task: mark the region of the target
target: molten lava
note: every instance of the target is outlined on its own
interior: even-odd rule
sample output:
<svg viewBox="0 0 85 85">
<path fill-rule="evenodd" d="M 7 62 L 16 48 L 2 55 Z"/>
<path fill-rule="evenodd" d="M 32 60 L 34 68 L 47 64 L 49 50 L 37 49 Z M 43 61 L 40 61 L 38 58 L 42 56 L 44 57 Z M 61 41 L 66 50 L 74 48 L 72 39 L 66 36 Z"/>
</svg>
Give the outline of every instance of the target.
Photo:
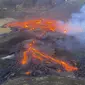
<svg viewBox="0 0 85 85">
<path fill-rule="evenodd" d="M 56 59 L 43 53 L 42 53 L 39 51 L 33 48 L 32 49 L 34 53 L 37 53 L 42 56 L 40 57 L 44 57 L 43 58 L 48 60 L 54 63 L 62 65 L 65 69 L 65 70 L 69 72 L 72 71 L 77 70 L 77 68 L 72 66 L 65 62 L 61 60 Z"/>
<path fill-rule="evenodd" d="M 27 53 L 30 52 L 32 45 L 36 42 L 33 40 L 29 45 L 30 47 L 26 50 L 28 51 L 23 52 L 23 58 L 21 62 L 24 66 L 25 63 L 26 65 L 28 61 Z"/>
<path fill-rule="evenodd" d="M 49 61 L 53 63 L 62 65 L 62 66 L 65 70 L 69 72 L 73 71 L 78 70 L 78 68 L 70 65 L 70 64 L 64 61 L 60 60 L 57 59 L 47 55 L 43 53 L 38 50 L 36 50 L 36 49 L 32 47 L 33 43 L 33 42 L 28 46 L 30 46 L 27 51 L 23 52 L 23 55 L 22 64 L 24 64 L 28 63 L 28 55 L 26 55 L 30 52 L 32 55 L 32 57 L 41 61 L 47 60 L 48 63 Z"/>
<path fill-rule="evenodd" d="M 28 71 L 24 74 L 29 75 L 32 73 Z"/>
<path fill-rule="evenodd" d="M 17 27 L 23 29 L 31 30 L 35 30 L 39 28 L 39 29 L 43 30 L 43 32 L 40 36 L 40 38 L 44 35 L 45 35 L 47 31 L 55 32 L 56 30 L 56 24 L 58 28 L 59 27 L 62 29 L 63 26 L 61 26 L 57 25 L 55 20 L 41 19 L 34 19 L 36 20 L 31 20 L 20 22 L 14 22 L 6 24 L 5 27 Z M 29 46 L 27 50 L 23 52 L 23 57 L 21 63 L 21 64 L 26 65 L 24 64 L 28 64 L 29 56 L 30 56 L 29 53 L 31 54 L 31 57 L 37 59 L 41 61 L 41 62 L 44 61 L 47 63 L 49 63 L 47 62 L 51 63 L 49 62 L 61 65 L 65 70 L 69 72 L 72 71 L 78 70 L 78 68 L 70 65 L 70 64 L 64 61 L 60 60 L 56 59 L 58 58 L 54 58 L 50 56 L 48 56 L 48 55 L 43 53 L 38 50 L 36 50 L 33 46 L 33 45 L 35 42 L 36 41 L 32 41 L 28 46 Z M 64 33 L 67 33 L 67 30 L 64 30 Z M 30 73 L 29 72 L 25 73 L 29 75 Z M 59 70 L 58 70 L 59 72 L 61 71 Z"/>
<path fill-rule="evenodd" d="M 53 33 L 56 29 L 56 21 L 55 20 L 41 19 L 36 19 L 34 20 L 23 21 L 21 22 L 22 21 L 18 22 L 12 22 L 5 25 L 3 26 L 6 27 L 15 27 L 22 28 L 30 30 L 34 30 L 39 28 L 46 31 L 53 31 Z"/>
</svg>

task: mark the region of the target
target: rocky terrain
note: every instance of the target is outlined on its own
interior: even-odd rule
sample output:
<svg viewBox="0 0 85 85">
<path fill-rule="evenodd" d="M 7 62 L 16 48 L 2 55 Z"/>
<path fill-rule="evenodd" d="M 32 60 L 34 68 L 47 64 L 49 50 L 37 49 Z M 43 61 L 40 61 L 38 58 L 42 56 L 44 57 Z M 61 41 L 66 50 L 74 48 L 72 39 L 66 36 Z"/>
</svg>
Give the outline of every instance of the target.
<svg viewBox="0 0 85 85">
<path fill-rule="evenodd" d="M 40 39 L 37 33 L 36 32 L 32 32 L 25 30 L 18 31 L 14 30 L 11 30 L 9 27 L 8 29 L 4 28 L 4 29 L 1 27 L 0 30 L 0 34 L 2 34 L 2 36 L 0 36 L 0 84 L 3 85 L 44 85 L 85 85 L 84 79 L 85 77 L 85 73 L 84 75 L 85 70 L 84 65 L 85 65 L 84 60 L 85 60 L 84 56 L 85 56 L 84 50 L 84 46 L 82 46 L 78 40 L 73 36 L 69 36 L 62 33 L 57 32 L 55 33 L 49 33 Z M 51 7 L 50 5 L 49 7 L 49 1 L 51 0 L 43 0 L 43 2 L 42 4 L 40 0 L 35 0 L 35 2 L 32 1 L 34 0 L 31 0 L 30 5 L 30 6 L 28 4 L 30 3 L 25 3 L 29 1 L 27 0 L 23 5 L 23 0 L 11 0 L 11 2 L 9 3 L 7 4 L 7 2 L 6 0 L 4 0 L 4 2 L 6 5 L 1 5 L 1 8 L 7 8 L 3 14 L 3 10 L 0 11 L 5 17 L 9 17 L 16 18 L 20 20 L 33 18 L 40 17 L 44 17 L 54 19 L 68 20 L 68 19 L 73 12 L 78 12 L 81 6 L 85 1 L 83 0 L 74 0 L 76 1 L 70 0 L 54 0 L 58 2 L 54 3 L 56 2 L 50 2 Z M 29 69 L 33 70 L 33 73 L 31 75 L 23 73 L 28 70 L 29 65 L 26 68 L 20 65 L 18 60 L 22 58 L 22 53 L 26 48 L 27 44 L 34 39 L 37 41 L 35 47 L 41 50 L 47 54 L 54 57 L 57 56 L 58 59 L 66 61 L 72 65 L 77 67 L 78 69 L 78 71 L 68 72 L 61 72 L 50 76 L 46 75 L 41 77 L 37 77 L 38 75 L 41 76 L 42 73 L 40 68 L 44 68 L 44 70 L 46 70 L 46 74 L 48 68 L 42 64 L 36 66 L 35 64 L 29 68 Z M 0 19 L 0 26 L 1 26 L 6 23 L 7 23 L 12 21 L 16 19 L 11 19 L 7 18 L 9 19 L 3 19 L 5 20 Z M 54 68 L 52 68 L 51 71 L 51 73 L 55 73 Z M 59 65 L 56 65 L 60 68 L 63 68 Z M 43 9 L 43 4 L 46 3 L 44 6 L 44 8 Z M 74 62 L 70 60 L 74 60 L 76 62 Z M 48 5 L 46 9 L 46 7 L 47 3 Z M 83 49 L 83 54 L 82 51 L 82 47 Z M 50 64 L 53 65 L 55 68 L 54 64 Z M 28 9 L 27 6 L 28 6 L 29 6 Z M 10 3 L 11 5 L 9 6 Z M 52 5 L 55 4 L 54 6 Z M 39 6 L 42 5 L 41 7 Z M 10 1 L 8 0 L 8 2 Z M 37 7 L 36 5 L 37 3 Z M 9 7 L 11 6 L 13 7 Z M 3 30 L 5 29 L 7 30 Z M 63 70 L 65 70 L 64 68 Z M 45 73 L 45 71 L 43 72 Z M 1 0 L 0 1 L 2 2 Z M 26 8 L 25 6 L 26 5 Z M 7 33 L 8 32 L 10 33 Z M 31 61 L 29 60 L 32 63 Z M 81 77 L 83 78 L 80 78 Z"/>
<path fill-rule="evenodd" d="M 57 58 L 61 60 L 67 61 L 70 62 L 70 60 L 76 60 L 76 58 L 74 54 L 71 52 L 75 52 L 73 51 L 80 49 L 80 44 L 78 40 L 74 37 L 72 36 L 68 36 L 64 34 L 56 32 L 57 33 L 49 33 L 45 36 L 40 39 L 37 35 L 39 35 L 35 33 L 37 32 L 33 32 L 25 30 L 20 30 L 22 31 L 12 31 L 9 33 L 5 35 L 0 37 L 0 63 L 1 61 L 0 66 L 1 70 L 2 68 L 1 72 L 0 81 L 1 79 L 0 83 L 1 83 L 8 80 L 9 83 L 10 80 L 9 79 L 13 78 L 15 80 L 14 78 L 22 76 L 22 78 L 19 78 L 22 79 L 25 77 L 23 76 L 28 76 L 29 79 L 30 77 L 30 81 L 32 84 L 31 79 L 31 77 L 37 77 L 32 79 L 34 79 L 33 83 L 35 84 L 36 81 L 35 80 L 36 78 L 40 78 L 35 76 L 42 76 L 42 73 L 40 72 L 44 72 L 43 76 L 48 76 L 46 75 L 47 73 L 47 69 L 50 69 L 44 65 L 46 65 L 47 64 L 42 64 L 42 63 L 39 65 L 31 64 L 32 62 L 29 60 L 31 63 L 28 64 L 27 66 L 28 68 L 23 68 L 24 67 L 19 64 L 20 59 L 19 61 L 19 59 L 23 56 L 20 57 L 21 54 L 22 56 L 22 51 L 27 48 L 27 44 L 31 41 L 33 40 L 31 39 L 35 39 L 36 41 L 35 47 L 41 50 L 45 53 L 51 56 L 55 56 L 54 57 L 58 56 Z M 51 70 L 52 74 L 50 74 L 50 75 L 54 74 L 58 76 L 63 76 L 67 77 L 69 76 L 71 78 L 75 78 L 80 72 L 76 74 L 74 73 L 76 72 L 67 72 L 55 73 L 55 71 Z M 28 70 L 29 67 L 30 70 L 31 68 L 31 70 L 35 68 L 30 76 L 28 75 L 24 75 L 25 70 Z M 74 44 L 73 48 L 68 49 L 67 47 L 71 45 L 71 47 L 73 43 Z M 20 82 L 16 84 L 14 82 L 14 85 L 16 85 L 20 83 L 20 84 L 24 83 L 20 80 L 20 81 Z M 59 77 L 54 78 L 56 77 L 52 77 L 49 79 L 53 78 L 53 80 Z M 43 71 L 39 68 L 43 67 L 41 68 L 45 70 Z M 55 85 L 56 81 L 52 82 Z M 57 66 L 60 68 L 63 68 L 59 66 Z M 50 65 L 54 65 L 56 64 L 52 64 Z M 74 63 L 70 63 L 73 64 L 74 66 Z M 84 70 L 84 69 L 85 68 L 81 69 Z M 36 85 L 38 83 L 37 81 Z M 47 85 L 49 83 L 48 81 Z M 29 64 L 30 64 L 30 68 L 29 65 Z M 62 44 L 63 42 L 63 46 Z M 3 70 L 3 74 L 2 72 Z M 39 74 L 38 72 L 39 70 Z M 79 76 L 81 76 L 80 74 Z M 8 84 L 10 85 L 10 83 Z M 62 85 L 61 83 L 60 85 Z M 58 37 L 55 37 L 56 36 Z M 10 57 L 7 57 L 8 56 Z M 31 66 L 32 65 L 34 66 Z M 83 76 L 83 73 L 82 74 Z"/>
<path fill-rule="evenodd" d="M 83 80 L 79 80 L 70 78 L 55 76 L 49 76 L 45 77 L 41 77 L 33 78 L 22 77 L 9 80 L 7 80 L 9 81 L 4 84 L 1 85 L 12 85 L 10 84 L 17 85 L 84 85 L 85 83 L 85 81 Z"/>
<path fill-rule="evenodd" d="M 65 0 L 56 0 L 54 2 L 51 2 L 51 0 L 48 0 L 48 1 L 46 0 L 43 1 L 42 0 L 37 0 L 37 3 L 36 0 L 35 1 L 36 3 L 34 3 L 34 0 L 33 1 L 32 0 L 24 0 L 23 2 L 22 0 L 17 1 L 15 0 L 15 1 L 11 0 L 11 2 L 8 0 L 10 4 L 13 4 L 13 7 L 11 7 L 11 5 L 6 5 L 7 3 L 5 3 L 5 0 L 4 0 L 3 7 L 2 4 L 1 5 L 2 7 L 1 7 L 1 13 L 0 14 L 1 17 L 12 17 L 12 18 L 18 18 L 18 19 L 29 19 L 29 18 L 46 17 L 46 18 L 52 18 L 52 19 L 61 19 L 61 20 L 67 20 L 71 16 L 71 13 L 73 13 L 73 12 L 78 12 L 82 4 L 83 6 L 84 0 L 80 1 L 80 0 L 77 0 L 77 1 L 76 0 L 72 0 L 72 1 L 70 0 L 65 1 Z M 24 7 L 25 2 L 27 4 L 28 3 L 28 5 L 27 6 L 29 6 L 29 2 L 31 7 Z M 2 8 L 7 8 L 6 10 Z M 38 5 L 38 4 L 41 4 L 41 6 Z M 42 1 L 42 4 L 41 4 L 41 1 Z M 15 3 L 15 5 L 13 3 Z M 45 2 L 46 4 L 44 4 Z M 54 5 L 52 6 L 52 5 Z M 7 1 L 6 1 L 7 2 Z M 27 3 L 26 2 L 27 2 Z M 26 5 L 25 5 L 26 6 Z M 5 10 L 5 11 L 4 11 Z"/>
</svg>

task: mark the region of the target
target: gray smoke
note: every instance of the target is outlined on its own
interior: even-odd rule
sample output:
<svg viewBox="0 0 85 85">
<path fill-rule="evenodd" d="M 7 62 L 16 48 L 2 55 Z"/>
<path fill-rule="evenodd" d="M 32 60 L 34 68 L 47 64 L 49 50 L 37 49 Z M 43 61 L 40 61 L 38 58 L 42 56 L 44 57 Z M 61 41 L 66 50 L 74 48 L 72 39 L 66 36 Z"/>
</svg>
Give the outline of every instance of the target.
<svg viewBox="0 0 85 85">
<path fill-rule="evenodd" d="M 80 40 L 81 42 L 85 42 L 85 5 L 83 5 L 82 8 L 81 8 L 79 13 L 73 13 L 72 15 L 72 19 L 70 19 L 71 24 L 76 26 L 78 28 L 73 28 L 76 29 L 75 37 L 76 35 Z M 79 32 L 76 31 L 79 30 Z"/>
<path fill-rule="evenodd" d="M 64 29 L 63 30 L 62 32 L 65 30 L 67 30 L 67 34 L 69 35 L 73 35 L 77 37 L 79 39 L 80 39 L 81 42 L 84 42 L 85 40 L 84 36 L 85 38 L 85 6 L 84 4 L 81 8 L 79 13 L 72 13 L 71 17 L 72 18 L 67 21 L 69 22 L 65 22 L 61 21 L 64 23 L 60 23 L 60 28 Z"/>
</svg>

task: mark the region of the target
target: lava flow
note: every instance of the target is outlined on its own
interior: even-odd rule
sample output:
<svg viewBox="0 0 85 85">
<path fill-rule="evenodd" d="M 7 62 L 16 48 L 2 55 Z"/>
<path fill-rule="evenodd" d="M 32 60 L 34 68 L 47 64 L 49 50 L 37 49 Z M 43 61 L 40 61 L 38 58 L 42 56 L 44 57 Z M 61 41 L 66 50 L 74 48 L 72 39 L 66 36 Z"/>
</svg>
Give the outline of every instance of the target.
<svg viewBox="0 0 85 85">
<path fill-rule="evenodd" d="M 63 68 L 68 72 L 74 71 L 78 70 L 78 68 L 70 65 L 70 64 L 64 61 L 60 60 L 57 59 L 47 55 L 43 53 L 38 50 L 37 50 L 34 48 L 33 48 L 32 44 L 33 46 L 33 41 L 32 43 L 28 45 L 31 47 L 27 48 L 29 49 L 24 52 L 23 53 L 23 58 L 21 63 L 23 64 L 23 65 L 28 63 L 29 56 L 27 54 L 31 53 L 32 57 L 41 61 L 42 61 L 46 60 L 48 63 L 49 61 L 53 63 L 62 65 Z"/>
<path fill-rule="evenodd" d="M 35 41 L 31 42 L 28 46 L 29 46 L 27 50 L 23 52 L 23 57 L 22 62 L 21 60 L 22 65 L 28 64 L 29 57 L 31 56 L 33 58 L 40 60 L 42 62 L 43 61 L 50 62 L 61 65 L 65 70 L 69 72 L 73 71 L 78 70 L 78 68 L 70 65 L 70 64 L 64 61 L 60 60 L 57 59 L 50 56 L 48 56 L 48 55 L 43 53 L 38 50 L 36 50 L 33 46 L 33 44 L 37 41 Z M 46 32 L 50 30 L 52 32 L 54 32 L 56 29 L 55 23 L 56 25 L 55 21 L 50 20 L 46 20 L 40 19 L 38 20 L 30 20 L 23 22 L 16 22 L 11 24 L 7 24 L 7 26 L 11 27 L 12 25 L 14 27 L 19 26 L 23 28 L 31 30 L 35 30 L 36 28 L 40 28 L 44 30 L 42 34 L 39 36 L 42 37 L 45 33 L 46 35 Z M 31 55 L 29 55 L 30 52 Z M 65 32 L 66 34 L 66 29 Z"/>
<path fill-rule="evenodd" d="M 25 63 L 26 65 L 28 60 L 27 53 L 30 52 L 32 45 L 36 42 L 33 40 L 29 45 L 30 47 L 24 52 L 23 53 L 23 59 L 21 63 L 24 65 Z"/>
<path fill-rule="evenodd" d="M 60 27 L 59 29 L 62 29 L 63 26 L 59 26 L 59 23 L 58 25 L 55 20 L 41 19 L 37 19 L 33 20 L 29 20 L 21 22 L 15 22 L 9 23 L 3 26 L 8 27 L 12 28 L 10 27 L 21 29 L 25 29 L 33 31 L 34 30 L 38 29 L 43 30 L 43 34 L 42 32 L 40 36 L 39 35 L 40 39 L 44 34 L 45 36 L 46 32 L 50 31 L 51 32 L 55 32 L 56 30 L 56 25 L 57 27 L 57 28 Z M 48 55 L 41 52 L 33 47 L 33 44 L 36 42 L 34 41 L 27 46 L 29 46 L 27 50 L 23 52 L 23 58 L 21 62 L 22 65 L 24 65 L 28 64 L 29 60 L 30 55 L 31 56 L 31 57 L 40 61 L 43 62 L 43 61 L 47 62 L 51 63 L 49 62 L 56 64 L 57 65 L 58 64 L 62 66 L 65 70 L 69 72 L 78 70 L 78 68 L 70 65 L 70 64 L 64 61 L 60 60 L 56 59 L 58 58 L 54 58 L 50 56 L 48 56 Z M 65 35 L 67 32 L 67 30 L 64 30 Z M 29 73 L 30 72 L 26 73 L 29 74 Z M 28 54 L 30 53 L 31 55 Z"/>
<path fill-rule="evenodd" d="M 56 29 L 56 21 L 55 20 L 41 19 L 34 19 L 36 20 L 32 19 L 34 20 L 21 21 L 23 22 L 19 21 L 17 22 L 11 22 L 3 26 L 6 27 L 15 27 L 16 28 L 17 27 L 22 29 L 22 28 L 30 30 L 34 30 L 39 28 L 39 29 L 47 31 L 53 31 L 53 33 Z"/>
</svg>

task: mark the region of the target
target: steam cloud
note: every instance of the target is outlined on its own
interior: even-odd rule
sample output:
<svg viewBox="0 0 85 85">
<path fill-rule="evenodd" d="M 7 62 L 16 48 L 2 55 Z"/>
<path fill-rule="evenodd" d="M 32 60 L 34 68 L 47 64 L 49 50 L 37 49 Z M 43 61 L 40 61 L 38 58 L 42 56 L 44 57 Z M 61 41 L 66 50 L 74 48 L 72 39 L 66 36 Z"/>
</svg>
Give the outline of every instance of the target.
<svg viewBox="0 0 85 85">
<path fill-rule="evenodd" d="M 61 27 L 65 30 L 67 30 L 67 34 L 70 35 L 74 35 L 82 41 L 83 40 L 84 42 L 85 38 L 84 40 L 85 34 L 85 6 L 84 4 L 81 8 L 79 13 L 74 13 L 71 15 L 71 19 L 67 20 L 69 21 L 67 22 L 60 21 L 64 23 L 61 23 Z"/>
</svg>

